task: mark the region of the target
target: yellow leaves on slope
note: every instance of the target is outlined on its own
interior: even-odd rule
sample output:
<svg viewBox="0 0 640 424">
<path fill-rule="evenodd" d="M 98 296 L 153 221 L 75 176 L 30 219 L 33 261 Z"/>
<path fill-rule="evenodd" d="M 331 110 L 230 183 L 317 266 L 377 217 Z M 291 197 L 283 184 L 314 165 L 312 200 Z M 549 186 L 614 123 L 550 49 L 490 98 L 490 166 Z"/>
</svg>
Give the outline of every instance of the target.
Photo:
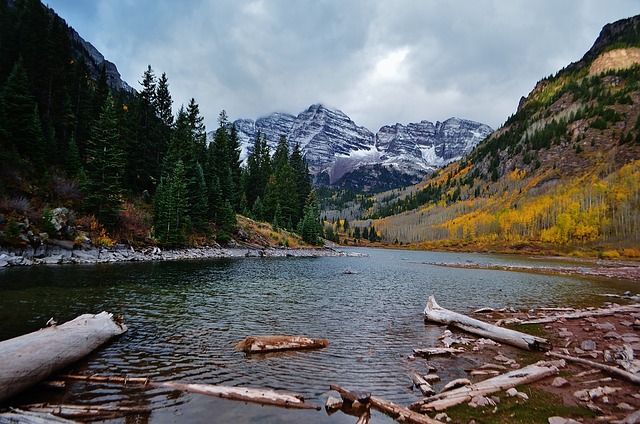
<svg viewBox="0 0 640 424">
<path fill-rule="evenodd" d="M 434 223 L 434 228 L 446 229 L 449 238 L 481 241 L 493 238 L 509 243 L 536 241 L 562 246 L 572 243 L 583 244 L 596 241 L 603 238 L 620 240 L 639 239 L 640 235 L 640 160 L 625 166 L 610 176 L 600 179 L 593 177 L 590 181 L 578 180 L 558 185 L 545 194 L 536 196 L 517 196 L 512 193 L 491 199 L 476 209 L 472 201 L 466 201 L 466 212 L 460 214 L 439 224 Z M 516 169 L 508 176 L 514 180 L 524 178 L 524 174 Z"/>
</svg>

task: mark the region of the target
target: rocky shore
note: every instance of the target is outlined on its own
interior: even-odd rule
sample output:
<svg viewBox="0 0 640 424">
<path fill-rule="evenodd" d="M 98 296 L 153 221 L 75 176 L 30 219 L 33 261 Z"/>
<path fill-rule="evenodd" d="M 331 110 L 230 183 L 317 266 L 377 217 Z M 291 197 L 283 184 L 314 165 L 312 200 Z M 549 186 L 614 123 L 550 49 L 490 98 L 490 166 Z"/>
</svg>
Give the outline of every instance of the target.
<svg viewBox="0 0 640 424">
<path fill-rule="evenodd" d="M 337 250 L 331 247 L 313 248 L 259 247 L 255 246 L 245 247 L 238 245 L 232 247 L 210 246 L 164 250 L 158 247 L 149 246 L 138 249 L 125 245 L 119 244 L 112 247 L 75 246 L 72 241 L 58 240 L 53 240 L 36 248 L 30 246 L 22 247 L 0 247 L 0 267 L 66 264 L 89 264 L 122 262 L 179 260 L 240 257 L 313 257 L 348 256 L 348 254 Z"/>
</svg>

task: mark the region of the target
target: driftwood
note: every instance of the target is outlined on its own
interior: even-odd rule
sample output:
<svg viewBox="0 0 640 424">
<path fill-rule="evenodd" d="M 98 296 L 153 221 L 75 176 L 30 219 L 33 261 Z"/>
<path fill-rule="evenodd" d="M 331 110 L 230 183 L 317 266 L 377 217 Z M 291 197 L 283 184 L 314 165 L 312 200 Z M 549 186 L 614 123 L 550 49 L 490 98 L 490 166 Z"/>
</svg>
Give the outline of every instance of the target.
<svg viewBox="0 0 640 424">
<path fill-rule="evenodd" d="M 427 416 L 397 405 L 377 397 L 368 394 L 364 395 L 359 393 L 354 393 L 338 386 L 331 385 L 330 389 L 337 391 L 346 402 L 352 402 L 357 401 L 361 403 L 367 404 L 381 412 L 393 418 L 398 422 L 414 424 L 440 424 L 442 423 Z"/>
<path fill-rule="evenodd" d="M 319 410 L 322 408 L 305 403 L 302 396 L 295 394 L 290 394 L 280 393 L 270 390 L 266 390 L 251 388 L 235 387 L 219 385 L 174 382 L 152 382 L 145 378 L 131 378 L 95 376 L 67 375 L 62 378 L 91 382 L 127 384 L 134 384 L 159 388 L 165 388 L 235 400 L 257 403 L 263 405 L 269 405 L 295 409 L 312 409 Z"/>
<path fill-rule="evenodd" d="M 619 368 L 584 359 L 561 354 L 554 352 L 547 352 L 548 356 L 559 358 L 589 366 L 615 375 L 622 378 L 632 382 L 636 384 L 640 384 L 640 375 L 629 372 Z"/>
<path fill-rule="evenodd" d="M 107 419 L 129 414 L 147 414 L 151 412 L 149 408 L 124 406 L 94 405 L 80 405 L 58 404 L 49 404 L 43 403 L 41 404 L 34 404 L 22 406 L 26 411 L 43 414 L 49 414 L 68 419 Z"/>
<path fill-rule="evenodd" d="M 288 336 L 276 335 L 274 336 L 250 336 L 235 345 L 236 350 L 244 351 L 248 353 L 254 353 L 269 352 L 287 350 L 310 349 L 324 348 L 330 344 L 326 339 L 314 339 L 302 336 Z"/>
<path fill-rule="evenodd" d="M 591 317 L 596 317 L 609 316 L 617 313 L 634 312 L 640 312 L 640 304 L 635 304 L 631 305 L 627 305 L 591 310 L 585 310 L 564 314 L 560 314 L 524 321 L 518 321 L 517 323 L 522 325 L 529 324 L 538 324 L 554 322 L 560 319 L 575 319 Z"/>
<path fill-rule="evenodd" d="M 10 412 L 0 413 L 0 424 L 12 424 L 16 423 L 25 424 L 76 424 L 76 421 L 72 421 L 67 419 L 55 416 L 49 413 L 45 413 L 26 411 L 18 409 L 11 409 Z"/>
<path fill-rule="evenodd" d="M 424 396 L 430 396 L 435 394 L 433 387 L 421 376 L 415 371 L 411 371 L 410 376 L 416 388 L 418 388 Z"/>
<path fill-rule="evenodd" d="M 9 398 L 36 383 L 47 378 L 50 374 L 79 360 L 112 338 L 126 332 L 127 328 L 122 324 L 115 321 L 112 314 L 105 312 L 96 315 L 88 314 L 82 315 L 62 325 L 55 325 L 21 336 L 0 342 L 0 401 Z"/>
<path fill-rule="evenodd" d="M 553 375 L 558 374 L 558 368 L 554 366 L 549 367 L 535 364 L 476 383 L 432 396 L 416 402 L 409 406 L 410 409 L 423 412 L 434 411 L 440 411 L 465 402 L 470 402 L 476 395 L 485 396 L 489 394 L 504 390 L 524 384 L 528 384 Z"/>
<path fill-rule="evenodd" d="M 286 394 L 278 393 L 274 391 L 249 388 L 235 387 L 205 384 L 196 384 L 165 382 L 153 383 L 154 386 L 159 386 L 172 389 L 229 399 L 275 406 L 298 409 L 314 409 L 319 410 L 322 408 L 305 403 L 303 398 L 298 395 Z"/>
<path fill-rule="evenodd" d="M 462 353 L 466 351 L 464 349 L 458 348 L 444 347 L 446 348 L 417 348 L 413 350 L 414 354 L 426 357 L 440 355 L 449 355 L 455 353 Z"/>
<path fill-rule="evenodd" d="M 434 297 L 430 295 L 424 312 L 425 320 L 433 321 L 438 323 L 452 325 L 458 328 L 471 333 L 515 346 L 521 348 L 534 351 L 545 351 L 551 349 L 548 340 L 516 331 L 500 327 L 454 312 L 448 310 L 439 306 L 436 302 Z"/>
</svg>

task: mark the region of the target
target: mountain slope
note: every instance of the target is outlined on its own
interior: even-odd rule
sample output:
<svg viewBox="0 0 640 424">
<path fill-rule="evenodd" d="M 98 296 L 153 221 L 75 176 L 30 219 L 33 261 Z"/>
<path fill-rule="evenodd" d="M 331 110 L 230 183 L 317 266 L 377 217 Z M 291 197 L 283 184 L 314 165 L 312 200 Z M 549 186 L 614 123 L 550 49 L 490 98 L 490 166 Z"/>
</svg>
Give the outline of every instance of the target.
<svg viewBox="0 0 640 424">
<path fill-rule="evenodd" d="M 575 249 L 637 246 L 640 241 L 640 54 L 640 17 L 636 16 L 605 26 L 593 46 L 580 61 L 569 65 L 554 76 L 540 81 L 528 96 L 521 100 L 518 110 L 503 126 L 475 148 L 464 160 L 454 163 L 418 185 L 400 192 L 381 195 L 368 214 L 371 218 L 382 218 L 375 225 L 391 242 L 469 245 L 471 249 L 513 246 L 571 250 Z"/>
<path fill-rule="evenodd" d="M 361 190 L 378 190 L 382 187 L 401 187 L 420 180 L 425 173 L 462 157 L 492 132 L 491 128 L 483 124 L 458 118 L 451 118 L 443 122 L 432 123 L 427 121 L 405 125 L 397 124 L 382 127 L 376 135 L 368 129 L 358 125 L 341 111 L 315 104 L 296 116 L 282 113 L 275 113 L 255 120 L 241 119 L 234 122 L 242 145 L 241 159 L 245 159 L 251 150 L 257 133 L 265 136 L 273 151 L 281 136 L 287 137 L 291 147 L 299 143 L 317 183 Z M 391 176 L 380 180 L 380 175 Z"/>
</svg>

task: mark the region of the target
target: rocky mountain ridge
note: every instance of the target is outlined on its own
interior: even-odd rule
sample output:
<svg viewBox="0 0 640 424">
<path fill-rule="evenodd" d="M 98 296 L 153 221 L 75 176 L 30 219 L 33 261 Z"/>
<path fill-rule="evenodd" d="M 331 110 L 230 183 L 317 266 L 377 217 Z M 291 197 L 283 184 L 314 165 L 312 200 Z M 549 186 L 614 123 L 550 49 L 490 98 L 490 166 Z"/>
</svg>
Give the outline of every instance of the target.
<svg viewBox="0 0 640 424">
<path fill-rule="evenodd" d="M 296 116 L 284 113 L 275 113 L 256 119 L 238 119 L 233 123 L 236 127 L 242 148 L 241 159 L 245 159 L 252 150 L 257 133 L 266 136 L 268 143 L 273 151 L 281 136 L 287 137 L 291 147 L 298 143 L 317 181 L 331 186 L 351 176 L 356 169 L 381 165 L 397 173 L 404 174 L 415 180 L 421 179 L 425 173 L 464 156 L 493 131 L 488 125 L 464 119 L 452 118 L 434 124 L 426 120 L 405 125 L 398 123 L 382 127 L 375 134 L 367 128 L 358 125 L 342 111 L 315 104 Z"/>
</svg>

